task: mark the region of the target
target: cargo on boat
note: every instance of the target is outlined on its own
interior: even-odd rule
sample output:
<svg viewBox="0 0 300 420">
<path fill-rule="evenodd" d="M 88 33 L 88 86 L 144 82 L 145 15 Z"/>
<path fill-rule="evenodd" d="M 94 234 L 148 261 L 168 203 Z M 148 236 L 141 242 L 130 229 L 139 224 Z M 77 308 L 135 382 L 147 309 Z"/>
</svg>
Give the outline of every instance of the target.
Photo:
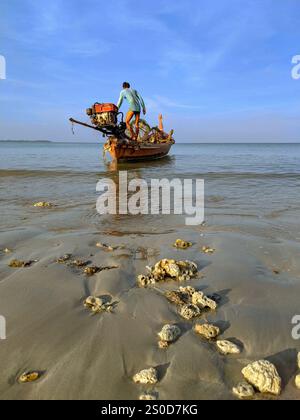
<svg viewBox="0 0 300 420">
<path fill-rule="evenodd" d="M 137 140 L 132 140 L 124 122 L 124 117 L 122 112 L 118 112 L 117 106 L 109 103 L 101 104 L 96 102 L 92 107 L 87 109 L 87 115 L 90 117 L 92 125 L 75 120 L 71 117 L 70 122 L 73 124 L 78 124 L 101 132 L 104 137 L 107 137 L 107 141 L 104 145 L 104 153 L 108 152 L 114 160 L 119 162 L 151 160 L 166 157 L 175 141 L 173 138 L 173 130 L 168 134 L 157 127 L 150 127 L 146 121 L 141 119 L 139 123 L 139 134 Z"/>
</svg>

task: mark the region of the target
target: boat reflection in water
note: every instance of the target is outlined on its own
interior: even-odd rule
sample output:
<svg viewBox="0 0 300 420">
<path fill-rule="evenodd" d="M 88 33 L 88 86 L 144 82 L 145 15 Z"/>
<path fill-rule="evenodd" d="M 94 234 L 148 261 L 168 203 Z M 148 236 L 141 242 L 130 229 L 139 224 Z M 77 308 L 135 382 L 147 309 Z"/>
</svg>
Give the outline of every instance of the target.
<svg viewBox="0 0 300 420">
<path fill-rule="evenodd" d="M 174 202 L 176 195 L 172 190 L 170 200 L 170 214 L 163 214 L 162 209 L 162 190 L 160 194 L 160 200 L 157 204 L 157 208 L 153 205 L 150 186 L 152 180 L 158 179 L 158 174 L 166 173 L 169 175 L 162 178 L 172 180 L 175 173 L 176 158 L 173 156 L 166 156 L 165 158 L 153 161 L 133 162 L 119 162 L 115 160 L 107 161 L 105 165 L 107 170 L 105 176 L 109 181 L 113 181 L 115 187 L 112 189 L 107 189 L 106 197 L 116 201 L 116 214 L 100 214 L 98 210 L 97 223 L 98 227 L 107 234 L 123 235 L 125 233 L 140 234 L 171 233 L 174 227 L 174 223 L 184 224 L 184 220 L 183 215 L 174 214 L 174 208 L 179 204 Z M 124 206 L 126 209 L 131 199 L 139 193 L 139 186 L 134 190 L 130 187 L 140 183 L 148 183 L 148 198 L 143 194 L 140 195 L 140 202 L 135 198 L 137 209 L 140 205 L 141 211 L 134 214 L 129 211 L 124 214 Z M 127 185 L 120 181 L 120 173 L 126 173 L 127 181 Z M 98 179 L 98 183 L 103 181 L 103 174 Z M 98 191 L 99 195 L 104 191 Z M 144 209 L 149 209 L 145 213 Z"/>
</svg>

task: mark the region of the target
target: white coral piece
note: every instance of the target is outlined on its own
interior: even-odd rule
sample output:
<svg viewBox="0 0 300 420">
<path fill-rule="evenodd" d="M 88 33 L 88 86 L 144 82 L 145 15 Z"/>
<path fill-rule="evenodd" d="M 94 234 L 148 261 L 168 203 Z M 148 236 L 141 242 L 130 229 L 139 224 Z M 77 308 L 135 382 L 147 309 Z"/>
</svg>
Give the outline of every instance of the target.
<svg viewBox="0 0 300 420">
<path fill-rule="evenodd" d="M 186 305 L 182 305 L 179 310 L 179 313 L 184 319 L 189 320 L 190 320 L 198 316 L 200 316 L 201 312 L 198 306 L 192 304 L 188 304 Z"/>
<path fill-rule="evenodd" d="M 178 326 L 174 325 L 166 324 L 158 334 L 159 338 L 164 342 L 171 343 L 177 340 L 178 337 L 180 336 L 181 332 L 180 328 Z"/>
<path fill-rule="evenodd" d="M 240 354 L 241 352 L 240 348 L 235 344 L 227 340 L 220 340 L 216 342 L 216 344 L 220 352 L 225 355 L 232 354 Z"/>
<path fill-rule="evenodd" d="M 245 367 L 242 371 L 243 375 L 247 381 L 262 393 L 268 393 L 276 395 L 280 395 L 281 391 L 281 379 L 278 373 L 276 368 L 273 364 L 268 361 L 264 360 L 260 360 L 249 365 Z"/>
<path fill-rule="evenodd" d="M 135 383 L 144 384 L 155 384 L 158 382 L 158 378 L 157 371 L 155 368 L 149 368 L 151 369 L 146 369 L 141 371 L 135 375 L 134 374 L 133 380 Z"/>
</svg>

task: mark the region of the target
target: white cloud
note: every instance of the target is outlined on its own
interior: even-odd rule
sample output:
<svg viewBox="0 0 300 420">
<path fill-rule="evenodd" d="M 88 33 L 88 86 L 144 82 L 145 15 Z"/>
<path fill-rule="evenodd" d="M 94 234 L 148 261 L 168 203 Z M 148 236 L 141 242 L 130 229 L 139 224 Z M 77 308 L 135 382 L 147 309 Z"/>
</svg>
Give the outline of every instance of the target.
<svg viewBox="0 0 300 420">
<path fill-rule="evenodd" d="M 188 104 L 180 102 L 179 100 L 175 100 L 165 96 L 159 95 L 154 95 L 151 97 L 146 98 L 147 105 L 148 109 L 156 111 L 162 111 L 167 108 L 172 110 L 181 109 L 190 110 L 188 109 L 199 110 L 204 108 L 204 106 L 202 105 Z"/>
</svg>

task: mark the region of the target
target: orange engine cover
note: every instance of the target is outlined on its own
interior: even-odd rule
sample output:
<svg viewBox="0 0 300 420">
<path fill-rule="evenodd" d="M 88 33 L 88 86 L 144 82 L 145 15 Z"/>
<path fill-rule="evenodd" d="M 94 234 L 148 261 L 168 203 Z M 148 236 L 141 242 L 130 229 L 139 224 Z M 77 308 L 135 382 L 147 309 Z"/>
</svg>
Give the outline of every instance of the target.
<svg viewBox="0 0 300 420">
<path fill-rule="evenodd" d="M 118 109 L 116 105 L 111 103 L 105 103 L 101 104 L 97 103 L 94 106 L 94 111 L 95 113 L 112 112 L 118 112 Z"/>
</svg>

